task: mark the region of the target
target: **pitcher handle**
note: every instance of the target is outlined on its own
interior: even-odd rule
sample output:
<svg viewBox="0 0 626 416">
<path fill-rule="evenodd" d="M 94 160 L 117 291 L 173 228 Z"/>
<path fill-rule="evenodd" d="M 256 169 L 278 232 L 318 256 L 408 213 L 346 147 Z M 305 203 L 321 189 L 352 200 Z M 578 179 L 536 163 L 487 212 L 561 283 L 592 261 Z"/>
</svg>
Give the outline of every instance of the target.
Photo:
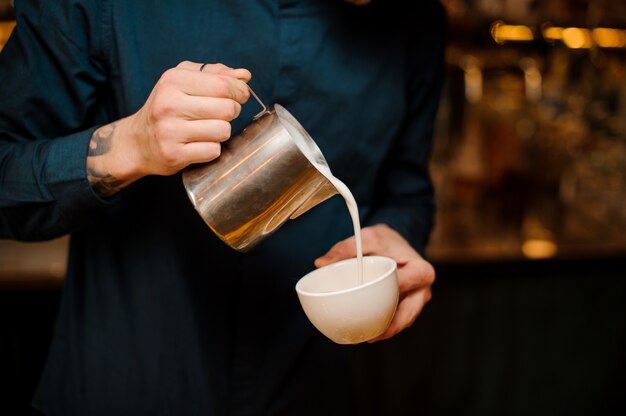
<svg viewBox="0 0 626 416">
<path fill-rule="evenodd" d="M 256 120 L 263 116 L 265 114 L 269 112 L 270 110 L 260 99 L 248 84 L 248 88 L 251 94 L 261 106 L 263 108 L 261 112 L 256 115 L 255 115 L 253 119 Z"/>
</svg>

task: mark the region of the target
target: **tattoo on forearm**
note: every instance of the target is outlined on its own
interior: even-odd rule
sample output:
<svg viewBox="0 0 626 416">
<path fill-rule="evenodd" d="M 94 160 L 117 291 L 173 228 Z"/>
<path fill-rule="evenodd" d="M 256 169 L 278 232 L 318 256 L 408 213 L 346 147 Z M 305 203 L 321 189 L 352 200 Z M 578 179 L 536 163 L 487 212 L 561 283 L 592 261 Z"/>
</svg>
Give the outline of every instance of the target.
<svg viewBox="0 0 626 416">
<path fill-rule="evenodd" d="M 88 156 L 98 156 L 107 153 L 111 149 L 113 136 L 117 123 L 113 122 L 113 123 L 103 126 L 95 130 L 91 138 L 89 145 L 89 149 Z"/>
<path fill-rule="evenodd" d="M 94 169 L 88 168 L 87 173 L 87 177 L 95 192 L 99 195 L 103 197 L 108 197 L 113 195 L 122 189 L 124 185 L 124 181 L 116 178 L 109 174 L 105 174 L 98 172 Z"/>
<path fill-rule="evenodd" d="M 108 197 L 113 195 L 122 189 L 125 185 L 125 181 L 119 179 L 107 172 L 103 172 L 93 167 L 92 158 L 103 155 L 109 152 L 112 147 L 113 135 L 116 127 L 116 123 L 112 123 L 101 127 L 94 131 L 89 144 L 89 149 L 87 157 L 87 178 L 96 193 L 103 197 Z"/>
</svg>

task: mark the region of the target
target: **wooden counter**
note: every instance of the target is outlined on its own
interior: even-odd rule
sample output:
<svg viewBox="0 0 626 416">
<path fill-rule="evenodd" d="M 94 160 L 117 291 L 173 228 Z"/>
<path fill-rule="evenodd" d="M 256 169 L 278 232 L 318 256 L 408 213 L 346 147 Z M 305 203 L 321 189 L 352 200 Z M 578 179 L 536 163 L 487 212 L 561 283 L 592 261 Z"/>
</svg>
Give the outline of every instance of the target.
<svg viewBox="0 0 626 416">
<path fill-rule="evenodd" d="M 0 240 L 0 290 L 57 287 L 62 286 L 66 269 L 67 250 L 69 238 L 63 237 L 51 241 L 31 243 L 26 243 L 9 240 Z"/>
</svg>

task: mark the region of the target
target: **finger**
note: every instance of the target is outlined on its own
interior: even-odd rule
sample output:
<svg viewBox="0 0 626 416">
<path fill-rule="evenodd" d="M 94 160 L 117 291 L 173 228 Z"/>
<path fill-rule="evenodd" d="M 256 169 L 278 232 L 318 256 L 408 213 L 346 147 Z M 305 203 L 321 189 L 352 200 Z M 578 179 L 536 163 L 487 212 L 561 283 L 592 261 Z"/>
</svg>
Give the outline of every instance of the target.
<svg viewBox="0 0 626 416">
<path fill-rule="evenodd" d="M 183 68 L 193 70 L 200 70 L 203 72 L 216 74 L 221 75 L 229 76 L 246 82 L 250 81 L 252 75 L 249 70 L 242 68 L 233 68 L 220 63 L 210 64 L 212 63 L 201 64 L 203 63 L 196 63 L 187 61 L 180 64 Z"/>
<path fill-rule="evenodd" d="M 229 98 L 234 100 L 241 104 L 246 103 L 250 96 L 249 88 L 245 82 L 237 78 L 226 75 L 215 74 L 202 72 L 200 73 L 194 71 L 190 73 L 194 78 L 199 75 L 201 78 L 199 84 L 192 80 L 191 81 L 190 89 L 184 91 L 190 95 L 197 95 L 221 98 Z"/>
<path fill-rule="evenodd" d="M 403 264 L 406 247 L 410 247 L 404 239 L 398 240 L 392 229 L 387 226 L 377 225 L 363 228 L 362 231 L 362 246 L 364 255 L 377 255 L 390 257 L 396 261 L 399 265 Z"/>
<path fill-rule="evenodd" d="M 234 100 L 226 98 L 200 97 L 196 96 L 187 96 L 180 100 L 181 106 L 179 111 L 182 116 L 188 120 L 203 120 L 214 119 L 230 121 L 238 117 L 241 111 L 241 104 Z"/>
<path fill-rule="evenodd" d="M 239 70 L 221 63 L 202 63 L 190 61 L 182 61 L 175 67 L 177 68 L 195 71 L 199 71 L 209 73 L 231 76 L 237 78 L 239 77 L 233 76 Z"/>
<path fill-rule="evenodd" d="M 221 155 L 221 147 L 220 143 L 216 142 L 205 141 L 203 142 L 193 142 L 185 144 L 181 150 L 180 156 L 186 163 L 186 165 L 196 163 L 202 163 L 212 161 Z"/>
<path fill-rule="evenodd" d="M 224 142 L 230 138 L 232 129 L 229 122 L 222 120 L 193 120 L 179 123 L 179 133 L 183 139 L 181 140 L 185 143 L 200 142 Z"/>
<path fill-rule="evenodd" d="M 370 343 L 390 338 L 412 325 L 423 309 L 425 305 L 431 298 L 431 293 L 430 289 L 423 289 L 425 290 L 414 291 L 406 295 L 400 302 L 393 318 L 389 326 L 385 332 L 376 338 L 369 341 Z"/>
<path fill-rule="evenodd" d="M 218 75 L 222 75 L 231 77 L 242 81 L 247 83 L 251 80 L 252 76 L 251 72 L 244 68 L 233 68 L 227 67 L 221 64 L 207 64 L 202 67 L 202 72 L 210 73 Z"/>
<path fill-rule="evenodd" d="M 336 244 L 324 255 L 316 260 L 315 263 L 316 267 L 321 267 L 345 259 L 356 257 L 356 240 L 354 236 L 352 236 Z M 385 251 L 381 251 L 381 247 L 380 234 L 372 227 L 362 228 L 362 245 L 363 255 L 388 255 L 394 257 Z"/>
<path fill-rule="evenodd" d="M 246 83 L 238 79 L 229 76 L 191 70 L 177 67 L 166 71 L 161 77 L 157 85 L 162 88 L 170 88 L 174 90 L 178 90 L 188 95 L 221 98 L 229 98 L 234 100 L 241 104 L 246 103 L 250 95 L 249 89 Z"/>
<path fill-rule="evenodd" d="M 202 71 L 208 71 L 212 68 L 214 72 L 221 70 L 228 70 L 233 68 L 221 63 L 208 63 L 188 61 L 182 61 L 175 67 L 179 68 L 198 71 L 202 68 Z"/>
<path fill-rule="evenodd" d="M 247 83 L 251 80 L 252 76 L 251 72 L 248 70 L 244 68 L 236 68 L 238 69 L 234 69 L 234 73 L 233 76 L 238 79 L 242 81 Z"/>
<path fill-rule="evenodd" d="M 426 261 L 419 259 L 413 259 L 398 267 L 398 284 L 400 293 L 403 293 L 421 289 L 427 286 L 431 286 L 435 280 L 435 272 L 433 266 Z"/>
<path fill-rule="evenodd" d="M 338 261 L 346 259 L 356 257 L 356 241 L 354 236 L 353 236 L 339 242 L 334 245 L 327 253 L 315 260 L 314 265 L 319 268 Z"/>
</svg>

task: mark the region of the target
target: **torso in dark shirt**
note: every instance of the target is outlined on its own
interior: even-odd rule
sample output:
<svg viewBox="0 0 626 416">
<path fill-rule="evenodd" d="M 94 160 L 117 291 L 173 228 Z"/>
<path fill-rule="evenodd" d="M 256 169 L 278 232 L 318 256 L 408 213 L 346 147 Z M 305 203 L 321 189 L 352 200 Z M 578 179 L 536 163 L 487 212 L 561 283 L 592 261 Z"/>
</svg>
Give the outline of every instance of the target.
<svg viewBox="0 0 626 416">
<path fill-rule="evenodd" d="M 249 254 L 236 253 L 214 236 L 191 206 L 182 186 L 180 175 L 144 178 L 117 195 L 105 209 L 94 211 L 89 225 L 72 235 L 69 270 L 49 359 L 34 404 L 48 415 L 293 415 L 366 414 L 355 370 L 359 365 L 352 355 L 355 347 L 335 345 L 315 331 L 302 312 L 294 288 L 297 279 L 314 268 L 313 261 L 340 240 L 353 234 L 346 204 L 337 196 L 288 223 Z M 399 4 L 357 8 L 341 0 L 275 1 L 205 1 L 187 0 L 175 2 L 130 1 L 70 2 L 52 12 L 74 16 L 98 45 L 95 68 L 107 77 L 96 86 L 91 125 L 108 122 L 135 112 L 142 105 L 162 72 L 184 60 L 222 63 L 251 70 L 251 86 L 265 102 L 279 102 L 294 114 L 317 142 L 336 176 L 349 186 L 357 199 L 365 225 L 380 202 L 379 179 L 406 121 L 413 67 L 426 72 L 432 62 L 409 66 L 423 51 L 409 49 L 411 39 L 431 18 Z M 251 100 L 233 124 L 233 132 L 243 127 L 259 109 Z"/>
</svg>

